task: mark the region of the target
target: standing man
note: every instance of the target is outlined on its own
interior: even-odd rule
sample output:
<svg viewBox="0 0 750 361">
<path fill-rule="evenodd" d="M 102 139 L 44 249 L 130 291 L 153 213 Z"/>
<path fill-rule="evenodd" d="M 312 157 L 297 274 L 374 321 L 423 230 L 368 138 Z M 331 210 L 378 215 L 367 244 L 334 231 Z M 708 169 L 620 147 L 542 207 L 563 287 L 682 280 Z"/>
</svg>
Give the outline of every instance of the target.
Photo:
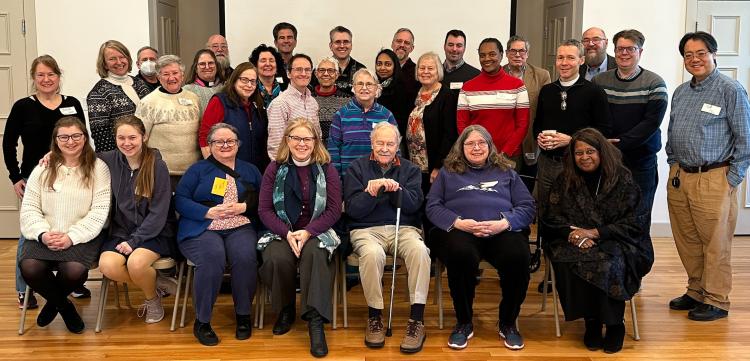
<svg viewBox="0 0 750 361">
<path fill-rule="evenodd" d="M 527 91 L 522 80 L 512 77 L 505 73 L 500 64 L 503 54 L 503 46 L 497 38 L 488 38 L 481 41 L 478 52 L 482 70 L 479 75 L 464 84 L 459 94 L 457 110 L 457 128 L 459 135 L 469 125 L 482 125 L 492 135 L 493 141 L 498 151 L 503 153 L 515 161 L 517 171 L 521 160 L 521 144 L 527 132 L 529 120 L 529 100 Z"/>
<path fill-rule="evenodd" d="M 398 192 L 402 194 L 400 222 L 398 232 L 398 256 L 404 260 L 408 274 L 408 286 L 411 309 L 400 351 L 407 353 L 415 353 L 421 350 L 426 337 L 424 323 L 424 311 L 429 289 L 431 262 L 429 252 L 422 238 L 421 223 L 421 206 L 424 199 L 421 186 L 422 177 L 420 169 L 413 163 L 396 155 L 402 138 L 397 127 L 387 122 L 380 122 L 375 125 L 370 136 L 372 152 L 352 162 L 345 177 L 344 195 L 346 212 L 349 217 L 350 238 L 354 253 L 359 257 L 359 271 L 368 308 L 368 324 L 365 331 L 365 345 L 371 348 L 384 347 L 386 330 L 382 322 L 383 298 L 383 272 L 386 261 L 386 253 L 393 255 Z"/>
<path fill-rule="evenodd" d="M 660 126 L 666 112 L 668 95 L 665 82 L 660 76 L 639 66 L 645 38 L 638 30 L 631 29 L 621 31 L 614 35 L 615 52 L 617 68 L 598 75 L 593 79 L 593 83 L 604 89 L 607 95 L 612 123 L 612 136 L 614 144 L 622 153 L 624 165 L 630 170 L 634 180 L 641 190 L 641 199 L 636 214 L 646 236 L 642 244 L 653 262 L 653 248 L 650 235 L 651 212 L 658 181 L 657 162 L 657 153 L 661 148 L 661 137 Z"/>
<path fill-rule="evenodd" d="M 138 74 L 136 76 L 144 81 L 150 90 L 153 91 L 158 88 L 160 84 L 158 78 L 156 68 L 156 61 L 158 58 L 158 52 L 155 48 L 148 46 L 144 46 L 138 50 L 136 64 L 139 70 Z"/>
<path fill-rule="evenodd" d="M 688 276 L 687 293 L 670 301 L 669 308 L 676 310 L 689 310 L 688 319 L 699 321 L 709 321 L 727 317 L 730 304 L 729 297 L 732 279 L 731 262 L 731 250 L 738 209 L 737 188 L 744 179 L 750 160 L 750 105 L 746 90 L 737 82 L 719 72 L 716 68 L 717 42 L 711 34 L 701 31 L 685 34 L 679 44 L 679 50 L 684 60 L 684 67 L 693 76 L 690 81 L 682 84 L 675 90 L 672 101 L 666 149 L 670 171 L 667 189 L 668 205 L 671 226 L 677 249 Z"/>
<path fill-rule="evenodd" d="M 333 56 L 338 62 L 338 71 L 339 75 L 336 84 L 337 88 L 350 94 L 353 94 L 352 89 L 353 75 L 358 70 L 366 67 L 351 57 L 350 54 L 353 46 L 352 41 L 352 33 L 348 28 L 341 26 L 335 26 L 329 33 L 330 40 L 329 45 Z"/>
<path fill-rule="evenodd" d="M 590 81 L 597 74 L 616 68 L 616 63 L 614 58 L 606 53 L 608 44 L 608 40 L 603 30 L 597 27 L 593 27 L 586 30 L 583 34 L 582 39 L 582 43 L 585 48 L 585 62 L 580 66 L 579 71 L 581 76 Z"/>
<path fill-rule="evenodd" d="M 414 36 L 411 30 L 407 28 L 399 28 L 394 35 L 392 41 L 391 48 L 398 57 L 402 75 L 400 80 L 406 90 L 406 96 L 410 99 L 415 99 L 417 93 L 421 87 L 420 83 L 416 80 L 416 64 L 410 59 L 409 55 L 414 49 Z"/>
<path fill-rule="evenodd" d="M 289 62 L 297 43 L 297 30 L 295 26 L 286 22 L 282 22 L 275 25 L 273 29 L 274 44 L 281 55 L 285 66 L 284 72 L 289 70 Z"/>
<path fill-rule="evenodd" d="M 533 192 L 536 174 L 536 165 L 539 154 L 539 149 L 533 131 L 533 120 L 535 119 L 537 103 L 540 89 L 545 85 L 551 83 L 551 78 L 549 72 L 545 69 L 534 66 L 527 62 L 530 48 L 529 42 L 524 38 L 520 36 L 514 35 L 507 41 L 507 50 L 506 55 L 508 62 L 503 69 L 509 75 L 521 79 L 524 83 L 529 97 L 530 111 L 529 123 L 527 128 L 527 132 L 522 145 L 523 159 L 520 166 L 520 173 L 532 178 L 522 178 L 530 192 Z"/>
<path fill-rule="evenodd" d="M 463 31 L 455 29 L 449 31 L 446 35 L 444 43 L 445 59 L 443 66 L 444 70 L 443 86 L 448 87 L 457 97 L 464 82 L 472 79 L 480 74 L 480 70 L 465 62 L 463 58 L 465 53 L 466 37 Z"/>
<path fill-rule="evenodd" d="M 228 48 L 228 44 L 224 36 L 218 34 L 214 34 L 209 37 L 206 44 L 206 48 L 212 50 L 215 54 L 218 61 L 222 68 L 225 72 L 225 78 L 228 79 L 234 69 L 231 66 L 231 62 L 229 56 Z"/>
</svg>

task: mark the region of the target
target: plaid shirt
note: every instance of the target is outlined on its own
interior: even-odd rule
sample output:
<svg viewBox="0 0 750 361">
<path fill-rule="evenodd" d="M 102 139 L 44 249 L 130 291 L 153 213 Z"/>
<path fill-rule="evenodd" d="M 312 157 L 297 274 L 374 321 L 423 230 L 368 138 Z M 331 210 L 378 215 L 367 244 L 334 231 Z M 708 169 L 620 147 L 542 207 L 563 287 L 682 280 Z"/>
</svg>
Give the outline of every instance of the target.
<svg viewBox="0 0 750 361">
<path fill-rule="evenodd" d="M 696 84 L 692 81 L 680 85 L 673 94 L 668 132 L 668 140 L 665 148 L 669 164 L 678 163 L 685 166 L 701 166 L 729 160 L 730 166 L 727 178 L 730 184 L 735 187 L 741 183 L 750 164 L 750 106 L 746 90 L 736 81 L 715 70 L 703 81 Z"/>
</svg>

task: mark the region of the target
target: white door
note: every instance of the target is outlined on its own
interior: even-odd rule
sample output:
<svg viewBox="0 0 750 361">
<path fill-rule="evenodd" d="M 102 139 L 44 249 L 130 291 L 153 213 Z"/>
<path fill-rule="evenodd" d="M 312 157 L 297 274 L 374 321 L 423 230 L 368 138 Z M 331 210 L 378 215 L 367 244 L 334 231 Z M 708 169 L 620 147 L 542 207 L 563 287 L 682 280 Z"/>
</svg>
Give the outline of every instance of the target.
<svg viewBox="0 0 750 361">
<path fill-rule="evenodd" d="M 716 39 L 718 43 L 717 60 L 719 71 L 728 76 L 740 82 L 746 90 L 750 88 L 750 1 L 698 1 L 697 18 L 697 29 L 711 33 Z M 740 186 L 739 196 L 740 200 L 739 212 L 735 234 L 740 235 L 750 235 L 750 186 L 746 179 Z"/>
<path fill-rule="evenodd" d="M 150 23 L 150 35 L 151 45 L 155 47 L 161 55 L 171 54 L 180 55 L 178 19 L 178 0 L 149 0 Z"/>
<path fill-rule="evenodd" d="M 544 5 L 544 53 L 543 66 L 549 71 L 553 81 L 557 79 L 558 75 L 555 68 L 555 60 L 557 47 L 563 40 L 574 38 L 579 38 L 582 31 L 581 27 L 582 1 L 578 0 L 545 0 Z"/>
<path fill-rule="evenodd" d="M 22 27 L 24 26 L 24 0 L 2 0 L 0 4 L 0 133 L 0 139 L 4 131 L 8 115 L 15 100 L 28 95 L 28 80 L 26 52 L 26 43 Z M 3 163 L 0 172 L 0 238 L 16 238 L 20 234 L 19 225 L 19 213 L 20 203 L 15 195 L 8 177 L 7 169 Z"/>
</svg>

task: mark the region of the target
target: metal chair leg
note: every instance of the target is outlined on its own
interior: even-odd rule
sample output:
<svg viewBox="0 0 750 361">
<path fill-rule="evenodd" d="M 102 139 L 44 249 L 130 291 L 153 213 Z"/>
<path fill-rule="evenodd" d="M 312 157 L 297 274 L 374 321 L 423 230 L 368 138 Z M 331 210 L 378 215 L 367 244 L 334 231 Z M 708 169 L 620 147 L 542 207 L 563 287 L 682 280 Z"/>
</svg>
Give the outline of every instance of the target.
<svg viewBox="0 0 750 361">
<path fill-rule="evenodd" d="M 333 330 L 337 329 L 337 325 L 338 303 L 338 279 L 340 275 L 338 271 L 339 269 L 338 265 L 339 257 L 335 257 L 335 263 L 334 270 L 335 268 L 332 294 L 333 303 L 332 328 Z"/>
<path fill-rule="evenodd" d="M 260 310 L 259 314 L 258 329 L 263 329 L 264 325 L 264 317 L 266 298 L 267 298 L 266 293 L 267 288 L 265 285 L 260 288 L 261 295 Z"/>
<path fill-rule="evenodd" d="M 119 287 L 117 282 L 113 281 L 114 286 L 115 290 L 116 306 L 119 310 L 121 307 L 119 290 Z M 102 276 L 103 278 L 105 277 L 103 276 Z"/>
<path fill-rule="evenodd" d="M 188 264 L 187 273 L 185 287 L 185 291 L 183 299 L 181 316 L 179 328 L 185 328 L 185 320 L 187 304 L 187 300 L 189 296 L 192 278 L 194 271 L 194 266 L 189 266 Z"/>
<path fill-rule="evenodd" d="M 97 315 L 97 319 L 95 328 L 95 332 L 97 333 L 101 332 L 104 310 L 106 306 L 106 302 L 108 291 L 109 284 L 110 280 L 103 275 L 100 288 L 100 294 L 99 305 Z M 115 281 L 115 288 L 117 284 Z M 118 303 L 118 309 L 119 307 L 119 301 Z"/>
<path fill-rule="evenodd" d="M 556 280 L 554 270 L 552 267 L 551 261 L 548 261 L 548 266 L 549 266 L 552 283 L 553 301 L 552 306 L 554 310 L 554 314 L 556 333 L 556 337 L 561 337 L 560 324 L 559 320 L 558 305 L 558 296 L 556 288 Z"/>
<path fill-rule="evenodd" d="M 340 270 L 342 276 L 341 279 L 341 290 L 343 310 L 343 327 L 348 329 L 348 311 L 347 292 L 346 281 L 347 277 L 346 270 L 346 258 L 343 254 L 341 255 Z"/>
<path fill-rule="evenodd" d="M 27 308 L 28 308 L 29 296 L 31 291 L 30 286 L 27 285 L 25 290 L 25 294 L 24 301 L 20 316 L 19 328 L 18 333 L 19 335 L 23 335 L 25 331 L 25 323 Z"/>
<path fill-rule="evenodd" d="M 544 254 L 543 253 L 543 257 L 545 258 L 545 269 L 543 281 L 544 285 L 542 295 L 541 311 L 544 312 L 546 311 L 546 304 L 548 293 L 548 288 L 546 283 L 550 276 L 550 262 L 548 257 Z"/>
<path fill-rule="evenodd" d="M 254 323 L 253 327 L 258 328 L 259 324 L 260 303 L 263 301 L 261 297 L 261 293 L 260 290 L 263 286 L 262 282 L 259 276 L 256 281 L 256 291 L 254 297 Z"/>
<path fill-rule="evenodd" d="M 442 263 L 436 258 L 436 271 L 435 275 L 436 289 L 436 295 L 438 307 L 438 315 L 439 329 L 444 329 L 444 317 L 442 284 Z"/>
<path fill-rule="evenodd" d="M 633 323 L 634 333 L 633 339 L 636 341 L 640 341 L 640 337 L 638 325 L 636 310 L 636 303 L 635 298 L 635 294 L 631 300 L 630 300 L 632 323 Z"/>
<path fill-rule="evenodd" d="M 125 293 L 126 305 L 130 308 L 132 308 L 131 299 L 130 301 L 129 292 L 128 284 L 123 282 L 123 288 Z"/>
<path fill-rule="evenodd" d="M 172 318 L 170 326 L 170 331 L 175 331 L 176 327 L 176 322 L 179 305 L 179 301 L 181 296 L 181 291 L 183 291 L 183 285 L 182 285 L 184 269 L 185 267 L 185 261 L 179 263 L 178 269 L 178 273 L 177 286 L 176 294 L 174 296 L 174 304 L 172 314 Z"/>
</svg>

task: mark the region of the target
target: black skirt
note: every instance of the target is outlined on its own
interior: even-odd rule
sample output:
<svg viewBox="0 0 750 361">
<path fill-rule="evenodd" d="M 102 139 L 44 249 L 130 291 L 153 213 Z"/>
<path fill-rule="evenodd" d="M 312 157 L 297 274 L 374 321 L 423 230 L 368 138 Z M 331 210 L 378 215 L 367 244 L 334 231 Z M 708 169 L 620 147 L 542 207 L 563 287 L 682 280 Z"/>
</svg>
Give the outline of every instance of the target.
<svg viewBox="0 0 750 361">
<path fill-rule="evenodd" d="M 625 301 L 617 300 L 607 296 L 605 292 L 577 275 L 571 270 L 572 263 L 562 262 L 553 262 L 557 289 L 565 316 L 566 321 L 572 321 L 580 318 L 591 319 L 596 319 L 607 325 L 618 324 L 622 322 L 624 315 Z"/>
<path fill-rule="evenodd" d="M 147 240 L 141 243 L 137 248 L 144 248 L 158 254 L 162 257 L 176 257 L 178 253 L 176 243 L 174 239 L 159 237 Z M 120 253 L 114 248 L 119 244 L 125 240 L 118 239 L 110 239 L 105 241 L 101 248 L 101 252 L 110 251 Z"/>
<path fill-rule="evenodd" d="M 103 238 L 102 233 L 100 235 L 88 242 L 74 245 L 65 250 L 57 251 L 50 250 L 46 245 L 38 241 L 26 240 L 23 245 L 22 253 L 20 259 L 33 259 L 58 262 L 77 262 L 82 264 L 86 267 L 90 269 L 95 267 L 98 260 Z"/>
</svg>

